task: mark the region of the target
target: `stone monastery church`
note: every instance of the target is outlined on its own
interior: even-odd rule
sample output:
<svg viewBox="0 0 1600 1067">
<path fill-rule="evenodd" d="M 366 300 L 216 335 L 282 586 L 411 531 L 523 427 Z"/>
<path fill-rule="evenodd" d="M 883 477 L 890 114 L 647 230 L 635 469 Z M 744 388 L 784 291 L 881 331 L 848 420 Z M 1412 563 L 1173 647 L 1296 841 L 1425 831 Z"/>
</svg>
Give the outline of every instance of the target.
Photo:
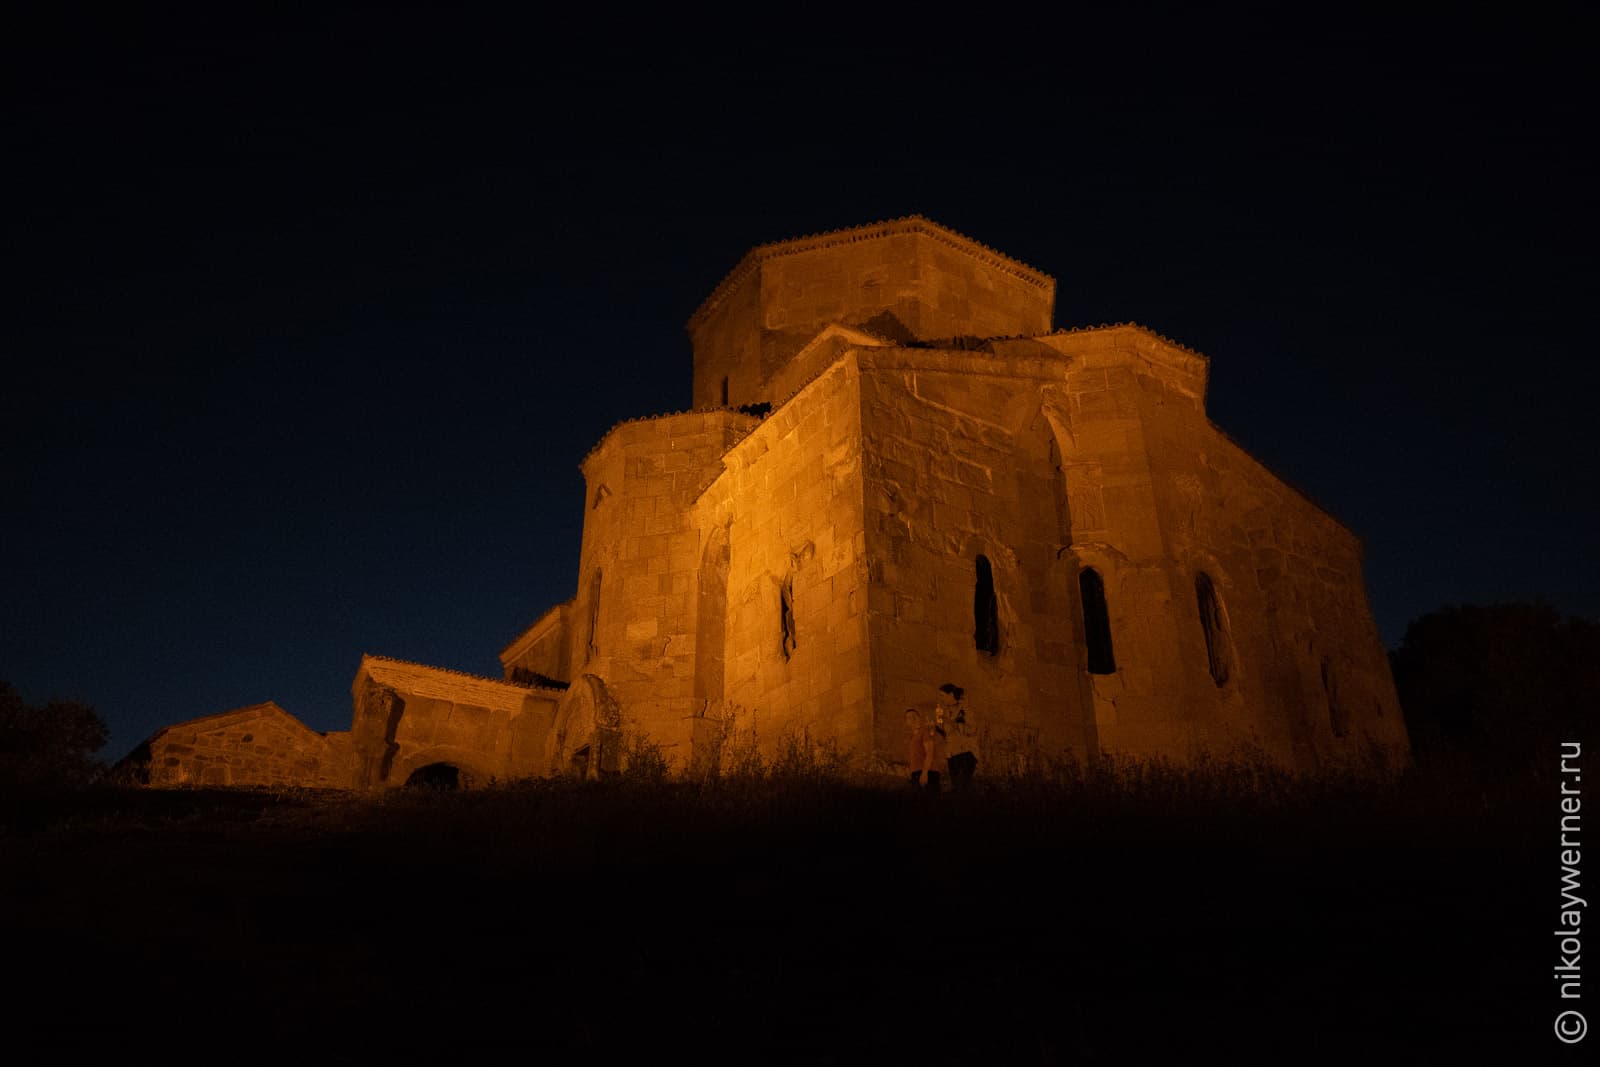
<svg viewBox="0 0 1600 1067">
<path fill-rule="evenodd" d="M 979 774 L 1026 753 L 1083 758 L 1102 751 L 1183 760 L 1247 745 L 1292 768 L 1313 769 L 1373 743 L 1404 759 L 1409 743 L 1385 656 L 1364 592 L 1358 538 L 1226 437 L 1206 417 L 1207 358 L 1136 324 L 1053 330 L 1054 279 L 933 221 L 911 217 L 753 248 L 690 317 L 694 409 L 615 425 L 581 462 L 586 488 L 578 588 L 499 652 L 505 677 L 496 679 L 368 655 L 354 676 L 352 729 L 319 735 L 270 702 L 162 729 L 142 747 L 152 784 L 296 784 L 368 788 L 425 780 L 463 784 L 616 769 L 630 737 L 648 738 L 681 770 L 713 767 L 731 731 L 769 748 L 791 731 L 834 742 L 860 766 L 891 770 L 905 759 L 905 709 L 932 709 L 943 683 L 959 685 L 981 736 Z"/>
</svg>

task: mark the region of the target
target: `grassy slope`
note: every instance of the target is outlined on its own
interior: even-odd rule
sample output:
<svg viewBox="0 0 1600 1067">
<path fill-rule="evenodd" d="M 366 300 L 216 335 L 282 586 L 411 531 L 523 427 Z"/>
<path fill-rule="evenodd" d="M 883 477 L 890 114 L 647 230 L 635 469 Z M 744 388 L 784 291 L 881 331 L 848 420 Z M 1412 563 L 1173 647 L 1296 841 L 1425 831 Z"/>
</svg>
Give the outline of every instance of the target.
<svg viewBox="0 0 1600 1067">
<path fill-rule="evenodd" d="M 66 1060 L 86 1051 L 146 1048 L 175 1060 L 273 1058 L 284 1048 L 304 1062 L 368 1062 L 505 1049 L 546 1060 L 633 1061 L 675 1049 L 723 1062 L 1115 1063 L 1142 1051 L 1228 1052 L 1240 1061 L 1324 1062 L 1405 1050 L 1476 1063 L 1551 1053 L 1554 818 L 1542 818 L 1547 782 L 1493 795 L 1411 778 L 1377 791 L 1203 774 L 992 785 L 982 796 L 938 798 L 834 782 L 548 784 L 472 793 L 361 797 L 255 793 L 100 791 L 11 802 L 0 847 L 3 937 L 22 989 L 8 998 L 12 1016 Z"/>
</svg>

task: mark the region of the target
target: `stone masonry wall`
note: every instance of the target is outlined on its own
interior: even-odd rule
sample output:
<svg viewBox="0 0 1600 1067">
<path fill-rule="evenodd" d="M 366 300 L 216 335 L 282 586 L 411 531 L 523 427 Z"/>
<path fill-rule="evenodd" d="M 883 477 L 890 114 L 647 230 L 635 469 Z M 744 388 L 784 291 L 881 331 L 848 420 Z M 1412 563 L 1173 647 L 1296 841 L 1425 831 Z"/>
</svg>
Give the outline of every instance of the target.
<svg viewBox="0 0 1600 1067">
<path fill-rule="evenodd" d="M 1039 340 L 1067 359 L 1064 383 L 1050 390 L 1047 405 L 1060 435 L 1071 540 L 1062 556 L 1079 648 L 1085 650 L 1084 609 L 1077 576 L 1091 567 L 1103 581 L 1115 663 L 1114 673 L 1090 674 L 1085 651 L 1079 660 L 1100 747 L 1108 752 L 1187 759 L 1196 754 L 1197 737 L 1185 700 L 1194 680 L 1184 652 L 1182 609 L 1174 602 L 1172 570 L 1157 500 L 1156 478 L 1148 448 L 1148 430 L 1135 385 L 1136 369 L 1156 374 L 1144 331 L 1116 328 L 1050 336 Z M 1160 370 L 1199 404 L 1204 382 L 1203 360 L 1175 360 Z"/>
<path fill-rule="evenodd" d="M 1118 327 L 1045 339 L 1071 361 L 1064 397 L 1070 440 L 1066 472 L 1077 562 L 1097 569 L 1105 580 L 1117 663 L 1116 674 L 1089 678 L 1101 744 L 1109 750 L 1184 757 L 1254 745 L 1276 760 L 1304 768 L 1352 755 L 1367 736 L 1403 758 L 1407 745 L 1386 662 L 1361 583 L 1359 543 L 1349 532 L 1220 434 L 1204 415 L 1205 366 L 1200 358 L 1135 327 Z M 1227 680 L 1215 681 L 1195 582 L 1202 572 L 1213 582 L 1226 634 Z"/>
<path fill-rule="evenodd" d="M 186 722 L 168 728 L 150 740 L 149 784 L 166 787 L 185 785 L 220 786 L 294 786 L 339 788 L 353 785 L 354 760 L 349 733 L 316 734 L 273 704 Z"/>
<path fill-rule="evenodd" d="M 1194 573 L 1204 570 L 1221 590 L 1236 653 L 1236 686 L 1251 714 L 1229 716 L 1305 768 L 1356 758 L 1370 741 L 1403 760 L 1409 746 L 1384 649 L 1365 595 L 1359 542 L 1349 531 L 1271 473 L 1197 414 L 1183 409 L 1153 416 L 1165 407 L 1159 382 L 1139 382 L 1148 417 L 1152 454 L 1158 457 L 1159 494 L 1174 565 L 1174 600 L 1194 609 Z M 1204 632 L 1197 619 L 1186 629 L 1188 661 L 1196 666 L 1193 693 L 1215 697 L 1220 689 L 1206 683 Z M 1207 733 L 1216 737 L 1217 718 L 1212 715 Z"/>
<path fill-rule="evenodd" d="M 623 731 L 648 733 L 681 766 L 691 758 L 695 694 L 697 614 L 703 535 L 692 514 L 694 500 L 722 472 L 724 452 L 760 420 L 730 411 L 718 410 L 683 414 L 622 425 L 611 432 L 584 464 L 588 495 L 571 657 L 573 675 L 593 674 L 601 678 L 623 710 Z"/>
<path fill-rule="evenodd" d="M 359 762 L 357 784 L 367 787 L 403 786 L 415 770 L 438 762 L 454 766 L 476 785 L 544 774 L 544 741 L 563 691 L 522 685 L 398 660 L 366 656 L 351 687 L 354 706 L 352 733 Z"/>
<path fill-rule="evenodd" d="M 691 327 L 694 350 L 692 391 L 693 403 L 697 409 L 722 406 L 721 384 L 725 378 L 728 382 L 727 405 L 738 406 L 762 400 L 761 335 L 759 327 L 761 287 L 758 272 L 752 272 L 699 322 Z"/>
<path fill-rule="evenodd" d="M 982 260 L 931 232 L 905 232 L 890 236 L 769 259 L 761 265 L 762 380 L 770 379 L 794 353 L 831 322 L 866 327 L 895 341 L 1042 333 L 1050 328 L 1052 288 L 1043 287 Z"/>
<path fill-rule="evenodd" d="M 867 533 L 872 576 L 869 596 L 876 748 L 890 762 L 904 762 L 904 711 L 911 706 L 931 715 L 941 683 L 958 684 L 987 744 L 983 758 L 992 763 L 1036 751 L 1082 757 L 1096 748 L 1081 675 L 1074 571 L 1060 560 L 1070 534 L 1058 449 L 1044 398 L 1064 379 L 1066 364 L 1052 353 L 1000 357 L 990 353 L 881 348 L 862 355 Z M 992 565 L 1000 628 L 997 654 L 979 650 L 975 641 L 974 593 L 980 552 Z"/>
<path fill-rule="evenodd" d="M 513 681 L 536 674 L 555 680 L 571 682 L 571 618 L 573 602 L 568 601 L 549 610 L 499 654 L 506 678 Z"/>
<path fill-rule="evenodd" d="M 395 751 L 383 784 L 404 785 L 414 771 L 430 764 L 445 763 L 456 767 L 478 785 L 541 774 L 542 737 L 555 713 L 555 700 L 530 700 L 515 713 L 458 700 L 403 693 L 403 710 L 394 737 Z M 517 751 L 514 721 L 525 715 L 535 721 L 526 738 L 541 751 Z"/>
<path fill-rule="evenodd" d="M 726 714 L 741 714 L 738 726 L 754 725 L 758 741 L 769 751 L 786 731 L 808 731 L 864 758 L 871 750 L 866 615 L 866 550 L 862 512 L 859 373 L 854 360 L 846 357 L 819 376 L 733 448 L 725 459 L 726 471 L 701 498 L 696 513 L 707 544 L 728 544 L 723 698 Z M 790 604 L 793 635 L 786 654 L 783 627 L 784 599 Z"/>
<path fill-rule="evenodd" d="M 791 356 L 832 323 L 860 326 L 896 342 L 972 336 L 1010 336 L 1043 333 L 1051 328 L 1054 280 L 924 219 L 907 219 L 763 247 L 744 259 L 688 324 L 695 351 L 694 402 L 699 408 L 720 405 L 722 379 L 729 379 L 728 404 L 779 401 L 767 386 Z"/>
</svg>

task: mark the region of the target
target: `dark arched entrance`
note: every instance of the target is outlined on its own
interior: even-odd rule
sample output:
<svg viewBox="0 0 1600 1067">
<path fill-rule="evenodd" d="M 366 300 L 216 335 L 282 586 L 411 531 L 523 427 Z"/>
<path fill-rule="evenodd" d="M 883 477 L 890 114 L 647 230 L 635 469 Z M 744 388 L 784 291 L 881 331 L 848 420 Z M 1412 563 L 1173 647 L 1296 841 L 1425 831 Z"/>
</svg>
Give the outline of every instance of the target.
<svg viewBox="0 0 1600 1067">
<path fill-rule="evenodd" d="M 447 763 L 433 763 L 420 767 L 411 773 L 404 784 L 409 788 L 428 788 L 443 791 L 454 791 L 465 787 L 465 777 L 458 767 Z"/>
</svg>

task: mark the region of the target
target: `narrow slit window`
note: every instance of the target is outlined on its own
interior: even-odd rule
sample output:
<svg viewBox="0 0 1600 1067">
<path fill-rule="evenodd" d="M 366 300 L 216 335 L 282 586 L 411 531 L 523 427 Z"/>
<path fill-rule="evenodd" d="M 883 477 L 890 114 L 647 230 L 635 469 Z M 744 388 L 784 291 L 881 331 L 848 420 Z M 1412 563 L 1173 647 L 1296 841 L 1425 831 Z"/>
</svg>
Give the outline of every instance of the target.
<svg viewBox="0 0 1600 1067">
<path fill-rule="evenodd" d="M 781 649 L 785 661 L 791 658 L 796 648 L 795 628 L 793 608 L 793 591 L 792 576 L 781 583 L 779 596 Z"/>
<path fill-rule="evenodd" d="M 725 408 L 729 406 L 729 378 L 725 376 L 721 381 L 720 393 L 721 399 L 721 406 Z"/>
<path fill-rule="evenodd" d="M 1207 574 L 1199 572 L 1195 581 L 1198 611 L 1204 634 L 1210 675 L 1218 687 L 1224 687 L 1232 676 L 1233 652 L 1229 626 L 1226 614 L 1213 582 Z"/>
<path fill-rule="evenodd" d="M 600 600 L 602 581 L 602 572 L 597 569 L 592 576 L 590 584 L 587 648 L 589 658 L 596 656 L 599 650 L 598 639 L 598 626 L 600 607 Z"/>
<path fill-rule="evenodd" d="M 976 557 L 976 578 L 974 590 L 974 638 L 976 649 L 990 655 L 997 655 L 999 651 L 999 633 L 998 602 L 994 584 L 992 566 L 985 555 L 979 553 Z"/>
<path fill-rule="evenodd" d="M 1080 590 L 1084 619 L 1087 650 L 1088 671 L 1093 674 L 1112 674 L 1116 672 L 1107 602 L 1102 577 L 1092 568 L 1085 568 L 1080 573 Z"/>
<path fill-rule="evenodd" d="M 1335 738 L 1345 738 L 1349 732 L 1349 717 L 1340 697 L 1338 680 L 1328 658 L 1323 656 L 1320 663 L 1320 673 L 1328 710 L 1330 730 Z"/>
</svg>

